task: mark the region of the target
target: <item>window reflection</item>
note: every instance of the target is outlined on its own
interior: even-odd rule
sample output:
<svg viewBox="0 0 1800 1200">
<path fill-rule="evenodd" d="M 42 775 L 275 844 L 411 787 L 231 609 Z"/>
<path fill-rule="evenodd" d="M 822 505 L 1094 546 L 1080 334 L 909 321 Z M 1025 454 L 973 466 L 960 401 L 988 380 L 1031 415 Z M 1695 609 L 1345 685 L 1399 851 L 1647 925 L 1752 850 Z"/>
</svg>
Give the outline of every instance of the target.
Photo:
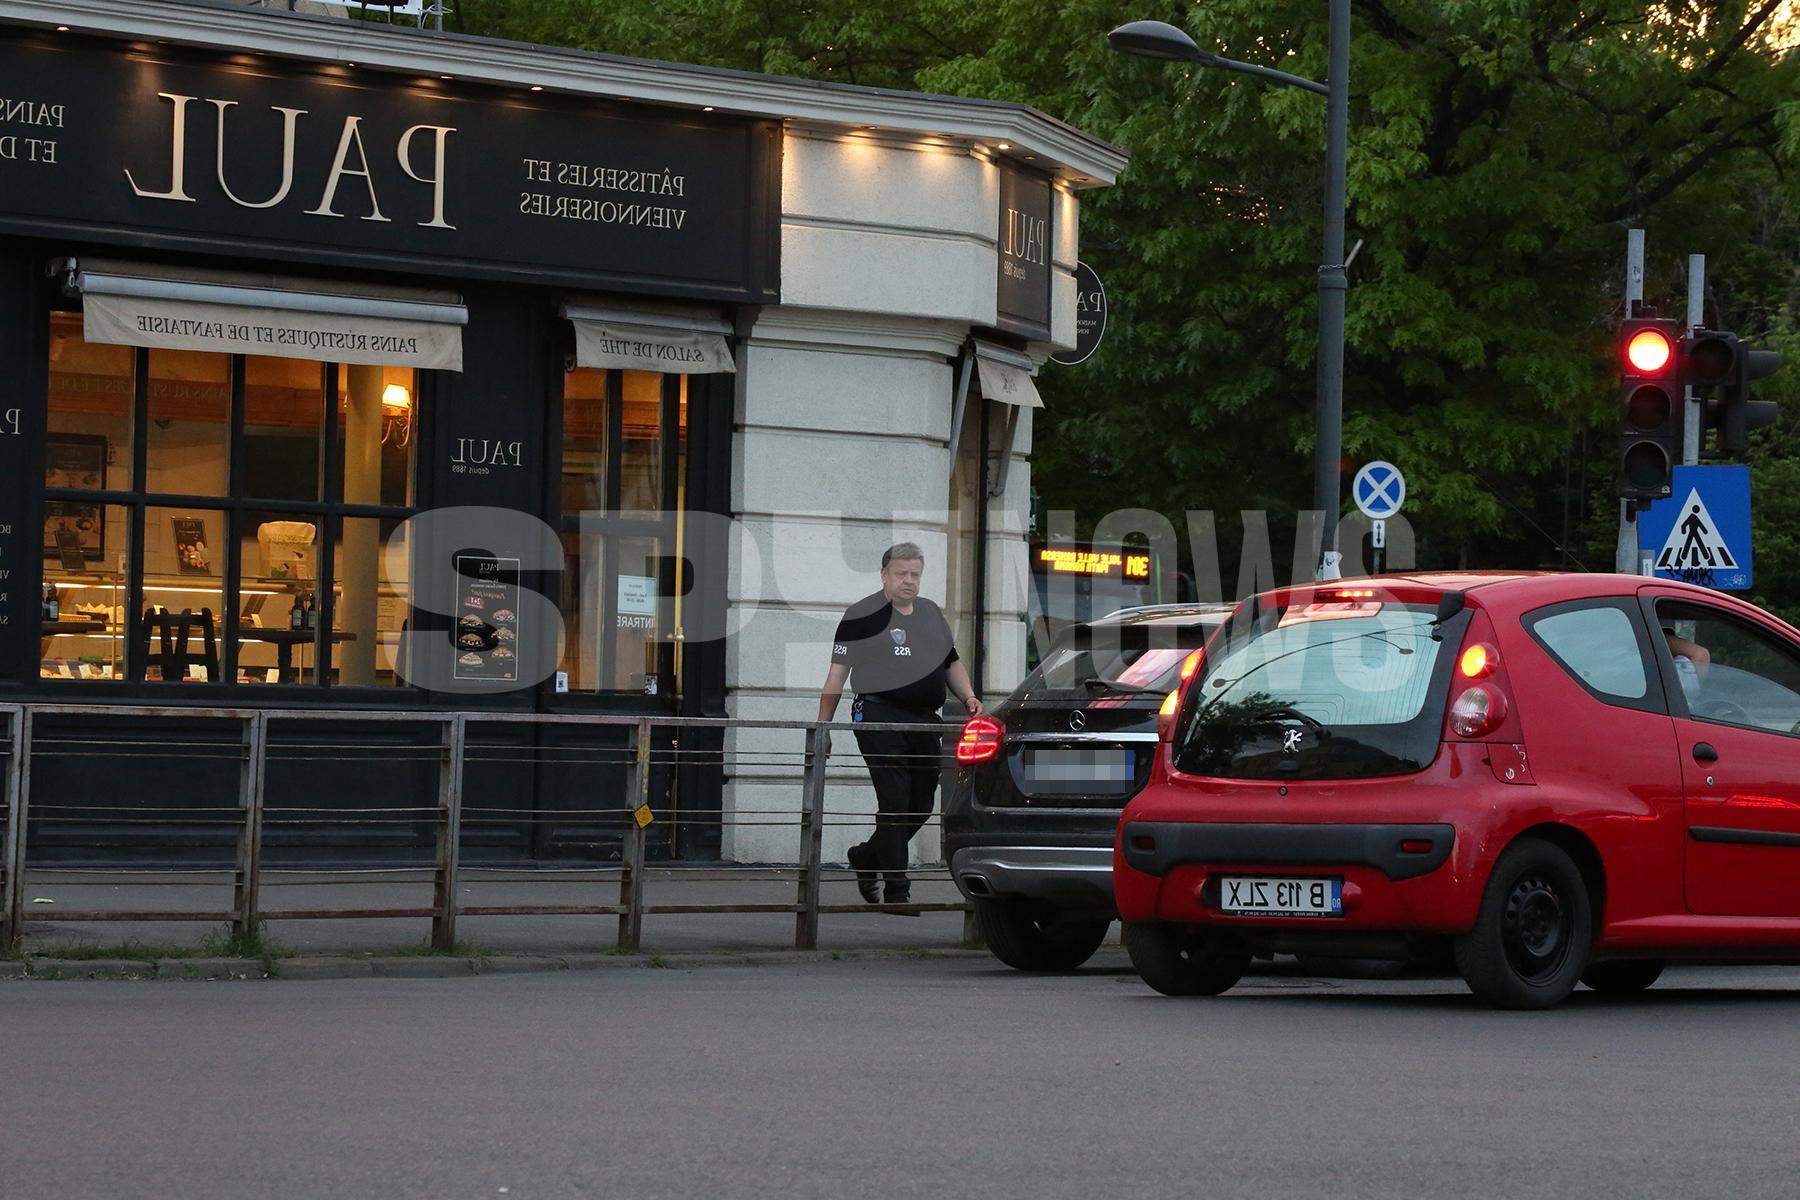
<svg viewBox="0 0 1800 1200">
<path fill-rule="evenodd" d="M 245 360 L 244 427 L 242 444 L 244 493 L 257 499 L 301 501 L 322 498 L 321 449 L 324 410 L 323 393 L 324 376 L 320 363 L 301 360 L 252 357 Z"/>
<path fill-rule="evenodd" d="M 229 359 L 226 355 L 193 352 L 152 350 L 148 353 L 146 490 L 172 495 L 225 496 L 229 485 L 230 397 Z"/>
</svg>

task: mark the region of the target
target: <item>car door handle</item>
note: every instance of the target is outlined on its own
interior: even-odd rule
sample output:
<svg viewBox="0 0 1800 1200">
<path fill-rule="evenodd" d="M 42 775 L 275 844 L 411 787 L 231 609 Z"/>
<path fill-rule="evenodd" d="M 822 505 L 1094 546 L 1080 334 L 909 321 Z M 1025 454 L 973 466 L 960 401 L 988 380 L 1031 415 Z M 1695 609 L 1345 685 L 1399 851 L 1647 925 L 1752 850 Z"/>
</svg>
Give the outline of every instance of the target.
<svg viewBox="0 0 1800 1200">
<path fill-rule="evenodd" d="M 1712 763 L 1717 761 L 1719 757 L 1716 747 L 1706 742 L 1697 742 L 1692 749 L 1692 756 L 1697 763 Z"/>
</svg>

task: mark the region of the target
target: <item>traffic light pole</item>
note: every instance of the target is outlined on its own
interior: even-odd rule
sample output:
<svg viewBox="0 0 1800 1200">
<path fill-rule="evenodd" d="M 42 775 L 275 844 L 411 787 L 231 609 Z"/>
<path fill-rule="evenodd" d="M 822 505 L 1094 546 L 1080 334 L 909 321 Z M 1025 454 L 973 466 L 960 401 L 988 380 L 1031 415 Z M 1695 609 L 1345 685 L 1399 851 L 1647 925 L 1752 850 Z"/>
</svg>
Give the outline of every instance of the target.
<svg viewBox="0 0 1800 1200">
<path fill-rule="evenodd" d="M 1642 302 L 1645 264 L 1645 232 L 1641 229 L 1629 229 L 1625 278 L 1625 315 L 1627 319 L 1633 318 Z M 1615 558 L 1615 571 L 1622 574 L 1640 574 L 1638 529 L 1633 501 L 1620 499 L 1620 521 Z"/>
<path fill-rule="evenodd" d="M 1322 514 L 1321 552 L 1316 574 L 1319 581 L 1338 579 L 1341 575 L 1337 528 L 1341 509 L 1341 483 L 1344 328 L 1347 276 L 1345 262 L 1345 220 L 1349 52 L 1351 31 L 1350 0 L 1330 0 L 1327 90 L 1327 148 L 1322 257 L 1318 275 L 1319 335 L 1317 368 L 1313 508 Z"/>
<path fill-rule="evenodd" d="M 1702 404 L 1697 390 L 1690 384 L 1685 390 L 1682 464 L 1687 465 L 1698 465 L 1702 428 Z M 1691 254 L 1688 259 L 1687 303 L 1686 324 L 1690 331 L 1704 326 L 1705 255 Z"/>
</svg>

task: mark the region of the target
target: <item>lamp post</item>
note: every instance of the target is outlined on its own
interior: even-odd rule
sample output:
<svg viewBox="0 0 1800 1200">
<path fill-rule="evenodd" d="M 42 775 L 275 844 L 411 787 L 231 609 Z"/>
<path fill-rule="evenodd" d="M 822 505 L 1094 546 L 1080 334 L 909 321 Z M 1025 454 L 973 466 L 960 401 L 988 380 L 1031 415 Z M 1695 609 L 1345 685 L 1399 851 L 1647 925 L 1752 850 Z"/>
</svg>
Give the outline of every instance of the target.
<svg viewBox="0 0 1800 1200">
<path fill-rule="evenodd" d="M 1328 81 L 1324 84 L 1260 65 L 1227 59 L 1199 48 L 1189 35 L 1169 23 L 1139 20 L 1120 26 L 1107 35 L 1110 46 L 1122 52 L 1155 59 L 1185 61 L 1211 67 L 1237 71 L 1326 96 L 1327 131 L 1323 245 L 1318 275 L 1319 308 L 1313 508 L 1323 514 L 1321 552 L 1315 578 L 1323 581 L 1340 577 L 1337 526 L 1340 509 L 1344 320 L 1347 279 L 1344 260 L 1347 123 L 1350 22 L 1349 0 L 1329 0 Z"/>
</svg>

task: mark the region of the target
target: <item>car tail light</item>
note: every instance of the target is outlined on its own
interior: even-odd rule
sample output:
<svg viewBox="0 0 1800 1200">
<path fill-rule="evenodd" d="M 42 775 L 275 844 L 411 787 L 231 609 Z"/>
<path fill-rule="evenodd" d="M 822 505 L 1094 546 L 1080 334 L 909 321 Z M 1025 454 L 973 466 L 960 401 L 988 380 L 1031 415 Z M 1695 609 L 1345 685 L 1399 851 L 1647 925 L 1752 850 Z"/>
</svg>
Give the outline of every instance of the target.
<svg viewBox="0 0 1800 1200">
<path fill-rule="evenodd" d="M 1196 674 L 1202 662 L 1204 653 L 1203 649 L 1194 649 L 1182 662 L 1179 673 L 1179 680 L 1183 685 Z"/>
<path fill-rule="evenodd" d="M 999 754 L 1005 734 L 1003 723 L 994 718 L 984 714 L 972 717 L 965 723 L 956 746 L 955 755 L 957 762 L 967 764 L 985 762 L 993 759 Z"/>
<path fill-rule="evenodd" d="M 1497 729 L 1506 718 L 1507 704 L 1503 693 L 1492 683 L 1473 685 L 1463 691 L 1451 707 L 1450 723 L 1453 733 L 1465 738 L 1479 738 Z"/>
<path fill-rule="evenodd" d="M 1468 646 L 1462 653 L 1459 660 L 1459 670 L 1463 677 L 1475 680 L 1484 679 L 1492 675 L 1499 666 L 1499 653 L 1493 645 L 1483 642 Z"/>
</svg>

